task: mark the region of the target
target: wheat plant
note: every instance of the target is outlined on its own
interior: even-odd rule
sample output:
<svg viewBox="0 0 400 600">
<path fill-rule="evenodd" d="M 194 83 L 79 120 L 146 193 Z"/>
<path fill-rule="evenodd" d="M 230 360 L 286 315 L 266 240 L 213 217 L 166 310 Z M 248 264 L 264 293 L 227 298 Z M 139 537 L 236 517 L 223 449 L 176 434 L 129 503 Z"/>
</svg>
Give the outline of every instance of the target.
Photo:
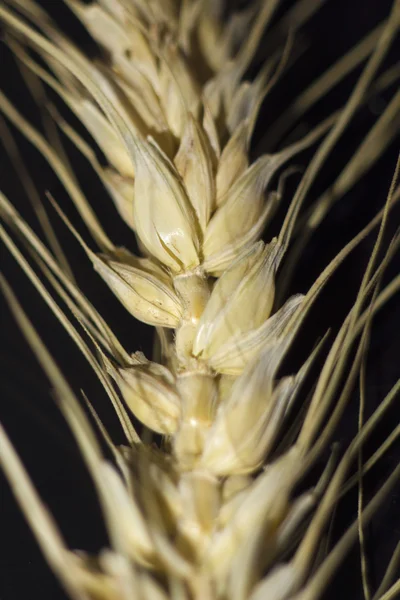
<svg viewBox="0 0 400 600">
<path fill-rule="evenodd" d="M 398 382 L 370 415 L 364 415 L 366 358 L 374 315 L 399 291 L 400 278 L 383 279 L 399 248 L 399 231 L 391 232 L 399 194 L 397 165 L 384 205 L 322 270 L 305 293 L 287 293 L 308 242 L 329 212 L 392 145 L 400 124 L 400 94 L 396 92 L 326 191 L 311 192 L 323 166 L 334 157 L 336 144 L 375 90 L 392 90 L 400 70 L 384 62 L 398 34 L 400 6 L 395 1 L 388 18 L 296 97 L 285 112 L 275 118 L 261 143 L 269 150 L 253 159 L 250 144 L 263 102 L 297 61 L 296 35 L 323 3 L 310 0 L 298 0 L 287 11 L 280 0 L 257 0 L 236 11 L 217 0 L 98 0 L 87 5 L 79 0 L 64 0 L 102 50 L 94 60 L 72 42 L 36 1 L 7 0 L 0 8 L 5 43 L 14 56 L 30 95 L 42 111 L 43 127 L 35 127 L 11 99 L 0 91 L 1 135 L 42 228 L 40 233 L 5 194 L 0 194 L 1 238 L 8 251 L 87 360 L 113 406 L 125 441 L 119 444 L 97 414 L 95 397 L 78 397 L 4 277 L 2 290 L 13 314 L 49 380 L 59 409 L 70 427 L 95 487 L 110 543 L 96 555 L 72 550 L 29 478 L 4 429 L 0 431 L 1 465 L 48 563 L 72 599 L 111 600 L 159 599 L 310 600 L 324 597 L 328 585 L 352 545 L 359 539 L 364 597 L 389 600 L 399 592 L 397 549 L 378 588 L 371 592 L 362 532 L 400 478 L 400 468 L 396 466 L 373 496 L 363 501 L 363 478 L 399 438 L 398 423 L 367 459 L 361 449 L 399 397 Z M 322 293 L 343 262 L 371 234 L 375 237 L 364 275 L 339 327 L 302 345 L 296 371 L 286 374 L 284 364 Z M 131 317 L 155 328 L 154 356 L 124 346 L 81 286 L 57 233 L 60 224 Z M 121 219 L 132 235 L 130 247 L 111 239 L 96 210 L 96 198 L 85 195 L 65 148 L 67 142 L 90 167 L 109 194 L 116 219 Z M 15 130 L 37 149 L 62 183 L 82 222 L 49 193 L 42 199 L 15 140 Z M 312 128 L 294 137 L 285 135 L 305 112 L 361 64 L 362 70 L 346 102 Z M 337 541 L 330 543 L 328 527 L 338 501 L 358 484 L 358 518 Z M 332 445 L 358 380 L 360 394 L 357 432 L 342 452 Z M 309 157 L 301 175 L 296 162 L 303 152 Z"/>
</svg>

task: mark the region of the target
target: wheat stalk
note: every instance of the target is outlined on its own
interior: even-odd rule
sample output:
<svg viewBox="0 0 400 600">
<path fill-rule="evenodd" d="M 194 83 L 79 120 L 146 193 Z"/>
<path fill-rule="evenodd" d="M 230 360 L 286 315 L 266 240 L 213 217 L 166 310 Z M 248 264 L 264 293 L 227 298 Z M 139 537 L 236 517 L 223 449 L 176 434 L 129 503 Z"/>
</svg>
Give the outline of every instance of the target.
<svg viewBox="0 0 400 600">
<path fill-rule="evenodd" d="M 1 285 L 15 317 L 54 388 L 60 408 L 72 430 L 94 482 L 111 542 L 96 559 L 69 550 L 52 518 L 40 500 L 4 431 L 0 435 L 2 466 L 49 563 L 71 598 L 115 599 L 158 598 L 309 600 L 320 597 L 350 546 L 382 502 L 400 477 L 398 467 L 365 508 L 362 501 L 362 475 L 383 455 L 398 434 L 398 429 L 368 462 L 362 460 L 361 449 L 400 391 L 397 384 L 365 422 L 360 408 L 359 431 L 338 463 L 333 454 L 315 486 L 299 493 L 299 486 L 331 440 L 364 364 L 373 315 L 400 289 L 399 277 L 380 292 L 382 276 L 399 246 L 398 232 L 385 247 L 385 232 L 391 210 L 400 197 L 396 172 L 384 207 L 323 271 L 305 295 L 285 296 L 285 288 L 308 238 L 334 204 L 350 189 L 393 140 L 399 120 L 400 96 L 396 94 L 334 185 L 302 213 L 302 206 L 318 174 L 372 86 L 385 86 L 394 76 L 378 81 L 377 73 L 398 31 L 398 2 L 385 23 L 342 59 L 319 84 L 314 84 L 289 110 L 297 116 L 367 56 L 368 60 L 346 104 L 301 139 L 250 162 L 250 144 L 260 106 L 289 62 L 290 44 L 271 54 L 252 83 L 244 79 L 262 36 L 278 9 L 279 1 L 257 2 L 224 24 L 221 2 L 183 1 L 103 0 L 89 5 L 65 0 L 97 42 L 107 50 L 107 60 L 92 62 L 66 38 L 39 5 L 29 0 L 8 0 L 0 10 L 6 33 L 6 42 L 21 63 L 33 93 L 44 94 L 43 83 L 56 93 L 82 122 L 107 159 L 107 167 L 100 163 L 91 145 L 51 106 L 50 142 L 0 92 L 0 110 L 41 153 L 65 187 L 99 251 L 94 251 L 51 196 L 50 201 L 99 275 L 132 317 L 157 328 L 159 361 L 147 359 L 141 352 L 129 353 L 79 287 L 38 199 L 34 198 L 52 253 L 3 193 L 0 197 L 0 213 L 7 228 L 0 229 L 3 242 L 91 365 L 112 402 L 127 440 L 125 446 L 116 446 L 87 398 L 86 403 L 115 461 L 106 460 L 84 410 L 4 279 Z M 315 385 L 299 405 L 302 391 L 324 348 L 325 339 L 316 342 L 297 373 L 282 377 L 280 367 L 322 289 L 352 250 L 375 228 L 380 229 L 356 299 L 318 370 Z M 54 121 L 89 162 L 108 191 L 121 218 L 135 234 L 142 257 L 113 244 L 82 191 L 60 143 Z M 345 482 L 350 468 L 358 457 L 360 518 L 322 561 L 317 553 L 336 502 L 354 481 Z M 295 156 L 319 143 L 287 209 L 279 234 L 265 242 L 260 237 L 283 201 L 285 180 L 292 170 L 281 171 Z M 318 2 L 302 1 L 293 10 L 298 28 L 316 8 Z M 287 125 L 278 121 L 266 141 L 271 144 Z M 25 166 L 18 162 L 29 195 L 34 194 Z M 3 125 L 8 147 L 18 160 L 9 129 Z M 163 436 L 159 446 L 149 443 L 149 431 Z M 390 595 L 390 576 L 376 597 Z M 13 239 L 17 238 L 32 259 L 30 263 Z M 271 182 L 280 174 L 278 191 L 271 191 Z M 295 232 L 299 241 L 288 254 Z"/>
</svg>

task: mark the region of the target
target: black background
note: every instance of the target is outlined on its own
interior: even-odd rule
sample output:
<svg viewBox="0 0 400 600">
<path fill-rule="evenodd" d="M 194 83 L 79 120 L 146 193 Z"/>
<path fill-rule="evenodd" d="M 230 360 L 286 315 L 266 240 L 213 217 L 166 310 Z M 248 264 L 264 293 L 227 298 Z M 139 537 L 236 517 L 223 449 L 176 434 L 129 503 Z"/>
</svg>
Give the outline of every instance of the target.
<svg viewBox="0 0 400 600">
<path fill-rule="evenodd" d="M 0 370 L 1 394 L 0 417 L 39 493 L 59 524 L 69 546 L 95 553 L 108 542 L 95 493 L 72 436 L 54 404 L 48 383 L 6 306 L 1 304 L 1 345 Z M 296 93 L 389 13 L 391 2 L 384 0 L 328 0 L 296 38 L 296 42 L 308 42 L 310 47 L 265 101 L 256 130 L 254 145 L 261 143 L 263 133 Z M 398 139 L 362 181 L 331 212 L 310 242 L 293 279 L 290 292 L 305 292 L 322 269 L 336 253 L 384 205 L 398 153 Z M 46 564 L 5 480 L 1 475 L 1 561 L 0 600 L 18 600 L 23 598 L 60 599 L 64 597 Z M 6 250 L 1 247 L 1 268 L 28 314 L 76 392 L 83 388 L 117 443 L 124 441 L 112 409 L 95 377 L 74 345 Z M 374 237 L 370 236 L 351 256 L 330 283 L 306 324 L 286 367 L 288 372 L 300 364 L 304 350 L 329 327 L 337 328 L 352 301 L 373 245 Z M 129 351 L 142 350 L 150 357 L 152 344 L 152 329 L 132 320 L 94 274 L 83 253 L 47 204 L 58 236 L 74 268 L 79 283 Z M 375 319 L 367 369 L 367 416 L 399 377 L 399 348 L 400 314 L 398 298 L 393 298 Z M 370 581 L 374 591 L 377 587 L 400 535 L 399 489 L 393 491 L 366 531 Z M 390 90 L 375 97 L 360 111 L 328 161 L 309 198 L 314 200 L 347 161 L 369 127 L 394 93 Z M 79 160 L 72 147 L 65 143 L 80 182 L 111 239 L 135 251 L 132 233 L 118 220 L 107 196 L 88 166 Z M 12 129 L 41 195 L 49 189 L 82 232 L 86 233 L 60 183 L 44 161 L 16 131 Z M 3 88 L 24 114 L 38 124 L 38 113 L 19 76 L 14 62 L 5 46 L 1 45 L 0 54 Z M 325 593 L 324 598 L 362 599 L 359 551 L 356 545 Z M 0 175 L 2 188 L 32 226 L 35 218 L 7 156 L 1 146 Z M 61 1 L 42 0 L 42 4 L 72 37 L 94 55 L 95 51 L 84 31 Z M 352 88 L 359 69 L 306 115 L 304 126 L 311 126 L 343 103 Z M 366 498 L 376 491 L 399 460 L 398 441 L 365 479 Z M 354 491 L 338 504 L 332 527 L 334 541 L 357 515 L 357 497 Z M 345 448 L 357 425 L 358 393 L 355 389 L 352 401 L 334 438 Z M 367 445 L 366 454 L 374 450 L 398 421 L 399 408 L 397 403 Z M 385 282 L 400 269 L 398 259 L 390 266 Z M 394 210 L 389 228 L 392 232 L 399 221 L 399 213 Z M 397 55 L 394 47 L 384 64 L 389 67 Z M 267 235 L 275 233 L 280 223 L 279 216 Z M 304 166 L 311 153 L 306 153 L 297 161 Z M 298 180 L 295 176 L 289 186 L 288 199 Z M 294 3 L 282 2 L 283 8 Z"/>
</svg>

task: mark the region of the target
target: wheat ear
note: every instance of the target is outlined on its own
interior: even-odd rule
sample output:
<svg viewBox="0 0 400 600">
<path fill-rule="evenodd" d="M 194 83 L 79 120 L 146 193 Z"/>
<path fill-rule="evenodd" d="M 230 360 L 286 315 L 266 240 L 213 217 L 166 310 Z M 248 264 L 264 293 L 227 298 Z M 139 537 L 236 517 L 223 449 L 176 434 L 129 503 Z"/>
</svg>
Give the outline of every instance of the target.
<svg viewBox="0 0 400 600">
<path fill-rule="evenodd" d="M 86 413 L 4 278 L 2 289 L 16 319 L 54 388 L 58 404 L 73 433 L 95 484 L 111 544 L 95 558 L 71 551 L 35 490 L 4 431 L 0 430 L 1 464 L 48 561 L 71 598 L 98 600 L 166 599 L 309 600 L 320 597 L 347 551 L 400 478 L 398 467 L 365 507 L 360 493 L 360 518 L 323 559 L 319 552 L 335 503 L 357 480 L 346 479 L 352 464 L 358 459 L 358 480 L 385 453 L 398 434 L 398 428 L 368 464 L 362 460 L 361 448 L 399 395 L 397 384 L 365 422 L 360 408 L 359 431 L 339 461 L 334 450 L 314 486 L 298 491 L 307 473 L 315 466 L 335 432 L 365 361 L 373 315 L 400 289 L 398 277 L 380 291 L 383 275 L 400 244 L 398 232 L 385 244 L 385 235 L 391 212 L 400 198 L 397 169 L 384 207 L 329 264 L 306 293 L 287 297 L 284 292 L 307 240 L 333 206 L 392 142 L 399 119 L 400 97 L 397 93 L 332 187 L 302 210 L 315 179 L 373 86 L 387 86 L 393 73 L 382 82 L 375 77 L 395 38 L 399 22 L 398 1 L 385 23 L 333 67 L 323 81 L 306 91 L 290 109 L 293 119 L 364 59 L 369 58 L 346 104 L 300 139 L 250 162 L 250 144 L 261 104 L 285 70 L 291 54 L 287 15 L 279 24 L 287 30 L 289 42 L 275 48 L 253 82 L 245 79 L 261 39 L 279 7 L 279 0 L 256 2 L 224 24 L 222 2 L 202 0 L 100 0 L 89 5 L 76 0 L 65 0 L 96 41 L 107 51 L 107 57 L 94 63 L 63 34 L 47 14 L 33 0 L 8 0 L 0 9 L 7 44 L 17 58 L 34 94 L 46 94 L 44 84 L 78 117 L 106 158 L 106 167 L 86 139 L 49 102 L 50 140 L 32 125 L 0 91 L 0 111 L 38 149 L 64 185 L 92 238 L 88 243 L 50 193 L 49 200 L 101 278 L 132 317 L 156 328 L 159 361 L 128 351 L 78 286 L 47 218 L 41 220 L 51 252 L 4 194 L 0 194 L 0 238 L 88 361 L 113 404 L 127 442 L 117 447 L 99 418 L 92 402 L 84 399 L 115 462 L 106 460 Z M 327 348 L 327 337 L 317 340 L 294 374 L 281 376 L 281 367 L 318 296 L 342 262 L 369 233 L 378 229 L 376 242 L 353 306 Z M 113 243 L 82 191 L 61 145 L 54 122 L 89 162 L 109 193 L 119 215 L 135 236 L 140 256 Z M 287 209 L 279 233 L 265 242 L 260 238 L 283 203 L 285 182 L 293 172 L 292 159 L 318 144 Z M 1 126 L 35 206 L 41 208 L 7 126 Z M 317 1 L 295 3 L 295 30 L 317 9 Z M 265 138 L 270 145 L 283 134 L 288 123 L 278 121 Z M 153 433 L 161 435 L 159 443 L 151 443 Z M 381 587 L 382 598 L 394 587 Z M 279 175 L 278 190 L 270 188 Z"/>
</svg>

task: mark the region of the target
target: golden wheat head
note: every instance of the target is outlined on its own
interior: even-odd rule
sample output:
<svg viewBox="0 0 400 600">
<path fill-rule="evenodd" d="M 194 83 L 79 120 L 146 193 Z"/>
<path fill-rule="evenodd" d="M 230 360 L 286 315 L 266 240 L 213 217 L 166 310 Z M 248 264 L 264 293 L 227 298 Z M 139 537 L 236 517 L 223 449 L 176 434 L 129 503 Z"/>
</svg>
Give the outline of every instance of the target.
<svg viewBox="0 0 400 600">
<path fill-rule="evenodd" d="M 49 245 L 45 245 L 8 199 L 0 195 L 1 238 L 89 362 L 113 404 L 127 442 L 116 447 L 88 399 L 87 404 L 115 461 L 106 460 L 83 408 L 4 279 L 1 285 L 17 320 L 53 386 L 61 410 L 70 425 L 95 484 L 109 535 L 110 544 L 96 558 L 69 550 L 51 516 L 39 498 L 3 429 L 0 436 L 1 463 L 48 562 L 73 600 L 309 600 L 319 598 L 351 544 L 400 477 L 397 467 L 367 506 L 360 505 L 360 518 L 322 561 L 318 551 L 337 499 L 358 479 L 347 479 L 351 465 L 359 458 L 359 477 L 365 472 L 360 449 L 400 390 L 397 384 L 359 431 L 338 462 L 333 454 L 314 486 L 299 492 L 299 486 L 333 436 L 364 361 L 372 316 L 400 288 L 398 277 L 379 293 L 382 274 L 399 247 L 399 234 L 385 247 L 384 234 L 391 210 L 400 197 L 396 172 L 385 206 L 329 264 L 306 293 L 287 296 L 285 289 L 304 245 L 332 205 L 350 189 L 392 141 L 399 123 L 400 94 L 392 99 L 332 188 L 301 210 L 315 178 L 372 87 L 387 84 L 375 77 L 396 35 L 399 22 L 398 2 L 384 24 L 374 31 L 292 104 L 292 115 L 299 115 L 358 64 L 368 60 L 346 104 L 300 139 L 250 161 L 250 145 L 259 110 L 290 60 L 291 35 L 318 9 L 318 2 L 299 1 L 279 22 L 289 41 L 270 54 L 252 82 L 245 78 L 261 41 L 282 3 L 277 0 L 259 0 L 227 19 L 220 0 L 98 0 L 88 5 L 78 0 L 64 0 L 104 52 L 94 62 L 69 40 L 34 0 L 7 0 L 0 8 L 6 41 L 35 91 L 56 93 L 89 132 L 94 146 L 65 120 L 49 100 L 47 117 L 69 138 L 106 187 L 120 217 L 132 231 L 132 248 L 121 248 L 108 237 L 96 213 L 94 200 L 85 198 L 57 136 L 52 141 L 32 126 L 1 91 L 1 112 L 37 148 L 63 183 L 92 238 L 86 242 L 54 199 L 49 198 L 97 273 L 132 317 L 157 328 L 157 360 L 125 349 L 106 322 L 78 287 L 49 221 L 39 214 Z M 315 340 L 313 352 L 304 355 L 298 371 L 282 377 L 279 369 L 322 288 L 350 252 L 374 229 L 380 229 L 354 305 L 327 349 L 324 340 Z M 284 183 L 294 169 L 293 158 L 318 144 L 292 199 L 283 205 Z M 260 239 L 281 206 L 288 206 L 278 235 Z M 286 117 L 271 128 L 269 142 L 286 131 Z M 387 584 L 376 598 L 395 598 L 396 589 Z M 304 397 L 299 394 L 312 372 L 315 384 Z M 151 432 L 162 435 L 160 444 L 151 444 Z M 94 145 L 101 149 L 107 164 L 98 160 Z M 388 443 L 375 454 L 375 462 L 388 447 Z M 295 251 L 287 252 L 296 232 Z M 134 255 L 134 235 L 141 255 Z"/>
</svg>

